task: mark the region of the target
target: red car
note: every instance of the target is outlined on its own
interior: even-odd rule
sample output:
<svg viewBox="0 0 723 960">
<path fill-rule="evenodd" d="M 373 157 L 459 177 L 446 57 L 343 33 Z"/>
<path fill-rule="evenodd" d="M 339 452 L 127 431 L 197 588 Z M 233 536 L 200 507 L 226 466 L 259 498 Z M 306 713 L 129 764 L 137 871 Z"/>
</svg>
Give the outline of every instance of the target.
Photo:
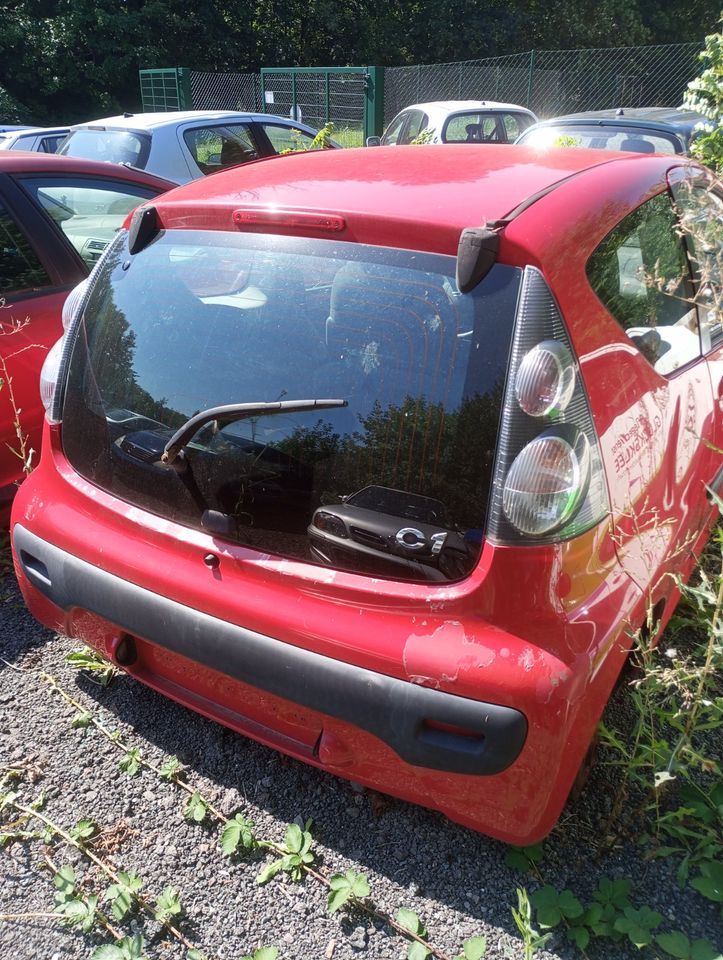
<svg viewBox="0 0 723 960">
<path fill-rule="evenodd" d="M 720 482 L 722 344 L 720 316 L 702 297 L 698 275 L 715 251 L 696 239 L 696 261 L 675 228 L 680 208 L 701 224 L 720 215 L 723 202 L 701 169 L 678 158 L 563 149 L 541 157 L 527 148 L 460 146 L 323 152 L 260 162 L 182 187 L 138 209 L 104 256 L 42 376 L 48 410 L 41 463 L 20 489 L 13 511 L 12 534 L 17 576 L 30 609 L 44 624 L 90 643 L 142 682 L 209 717 L 307 763 L 440 811 L 454 820 L 518 845 L 537 841 L 553 827 L 573 785 L 607 701 L 650 603 L 665 625 L 680 595 L 672 572 L 687 578 L 714 518 L 706 487 Z"/>
<path fill-rule="evenodd" d="M 4 382 L 0 389 L 0 526 L 7 526 L 12 498 L 23 473 L 23 460 L 29 460 L 31 468 L 38 459 L 44 411 L 38 394 L 39 374 L 46 352 L 62 333 L 61 312 L 69 290 L 87 275 L 128 214 L 140 202 L 153 198 L 174 184 L 154 176 L 101 163 L 12 151 L 0 151 L 0 379 Z M 19 431 L 15 426 L 19 410 Z"/>
</svg>

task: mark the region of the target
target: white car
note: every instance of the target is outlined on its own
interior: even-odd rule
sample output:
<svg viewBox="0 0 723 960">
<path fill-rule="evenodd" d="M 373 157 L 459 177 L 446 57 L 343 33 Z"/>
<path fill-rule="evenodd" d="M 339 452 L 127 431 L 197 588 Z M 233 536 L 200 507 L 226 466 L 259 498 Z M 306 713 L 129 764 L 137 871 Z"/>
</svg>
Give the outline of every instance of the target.
<svg viewBox="0 0 723 960">
<path fill-rule="evenodd" d="M 56 153 L 60 145 L 68 134 L 69 126 L 48 128 L 34 127 L 20 127 L 13 129 L 0 130 L 0 150 L 19 150 L 46 153 Z"/>
<path fill-rule="evenodd" d="M 75 125 L 59 152 L 65 155 L 120 163 L 142 169 L 180 184 L 185 183 L 228 167 L 274 154 L 308 148 L 317 132 L 314 128 L 295 120 L 274 115 L 227 111 L 186 111 L 180 112 L 126 114 Z"/>
<path fill-rule="evenodd" d="M 529 126 L 537 121 L 537 117 L 530 110 L 515 104 L 481 100 L 451 100 L 413 104 L 396 115 L 381 138 L 368 138 L 367 146 L 405 145 L 415 142 L 444 143 L 511 143 Z"/>
</svg>

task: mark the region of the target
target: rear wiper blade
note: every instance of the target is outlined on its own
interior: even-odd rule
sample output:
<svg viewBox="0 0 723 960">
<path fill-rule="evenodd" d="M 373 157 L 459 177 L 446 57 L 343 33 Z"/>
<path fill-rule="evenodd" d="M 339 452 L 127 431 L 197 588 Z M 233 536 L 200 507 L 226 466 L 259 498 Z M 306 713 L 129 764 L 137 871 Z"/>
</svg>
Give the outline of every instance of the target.
<svg viewBox="0 0 723 960">
<path fill-rule="evenodd" d="M 185 422 L 174 434 L 166 444 L 161 459 L 163 463 L 172 464 L 187 444 L 201 427 L 210 422 L 217 421 L 226 424 L 254 417 L 308 411 L 318 409 L 345 408 L 349 401 L 341 399 L 323 399 L 297 400 L 232 404 L 209 408 L 196 414 Z"/>
</svg>

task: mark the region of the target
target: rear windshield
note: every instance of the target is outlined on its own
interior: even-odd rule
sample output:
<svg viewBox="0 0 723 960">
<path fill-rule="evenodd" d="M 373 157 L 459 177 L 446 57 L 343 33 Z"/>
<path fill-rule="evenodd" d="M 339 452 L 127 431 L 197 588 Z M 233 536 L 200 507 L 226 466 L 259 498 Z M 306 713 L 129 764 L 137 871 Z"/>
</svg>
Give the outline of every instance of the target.
<svg viewBox="0 0 723 960">
<path fill-rule="evenodd" d="M 100 128 L 85 128 L 71 131 L 58 150 L 59 154 L 81 158 L 125 164 L 141 169 L 145 168 L 150 151 L 151 136 L 136 131 L 112 130 Z"/>
<path fill-rule="evenodd" d="M 519 142 L 527 146 L 543 147 L 564 146 L 605 149 L 641 153 L 657 153 L 672 154 L 682 151 L 682 145 L 675 135 L 640 127 L 608 126 L 583 123 L 579 125 L 566 124 L 545 126 L 529 131 L 521 137 Z"/>
<path fill-rule="evenodd" d="M 333 241 L 199 231 L 167 231 L 136 256 L 128 256 L 125 233 L 116 240 L 94 287 L 75 340 L 63 409 L 63 445 L 70 462 L 82 475 L 122 499 L 179 522 L 274 555 L 372 575 L 419 582 L 459 580 L 472 570 L 480 553 L 520 271 L 498 264 L 473 293 L 462 296 L 455 287 L 455 258 Z M 160 460 L 165 446 L 190 417 L 216 406 L 253 403 L 242 419 L 217 417 L 201 423 L 171 467 Z M 297 411 L 263 409 L 262 404 L 323 400 L 329 408 Z"/>
</svg>

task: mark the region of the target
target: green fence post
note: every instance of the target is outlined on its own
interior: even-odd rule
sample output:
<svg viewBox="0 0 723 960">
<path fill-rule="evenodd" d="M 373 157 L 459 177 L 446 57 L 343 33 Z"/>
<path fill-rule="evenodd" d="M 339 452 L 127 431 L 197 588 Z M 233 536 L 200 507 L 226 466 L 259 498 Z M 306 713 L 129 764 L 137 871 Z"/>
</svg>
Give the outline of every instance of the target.
<svg viewBox="0 0 723 960">
<path fill-rule="evenodd" d="M 189 68 L 177 67 L 177 76 L 179 96 L 179 110 L 190 110 L 194 108 L 191 85 L 191 72 Z"/>
<path fill-rule="evenodd" d="M 364 70 L 365 87 L 364 94 L 364 142 L 368 136 L 381 136 L 384 128 L 384 67 L 374 66 L 366 66 Z"/>
<path fill-rule="evenodd" d="M 530 109 L 533 84 L 534 60 L 535 51 L 533 49 L 530 53 L 530 58 L 528 78 L 527 100 L 526 105 Z"/>
</svg>

